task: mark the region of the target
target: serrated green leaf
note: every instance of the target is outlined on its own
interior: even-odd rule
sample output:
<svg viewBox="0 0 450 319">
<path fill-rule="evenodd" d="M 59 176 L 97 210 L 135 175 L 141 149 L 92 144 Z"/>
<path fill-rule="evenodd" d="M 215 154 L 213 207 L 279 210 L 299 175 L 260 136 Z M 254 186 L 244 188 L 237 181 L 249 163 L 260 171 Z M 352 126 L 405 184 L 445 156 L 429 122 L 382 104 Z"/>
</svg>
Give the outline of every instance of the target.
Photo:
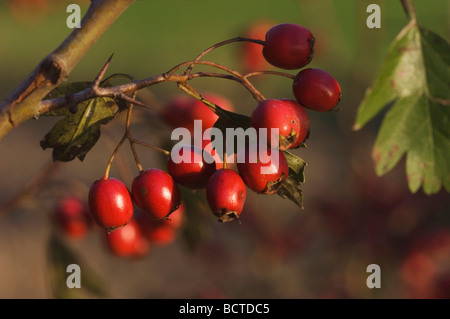
<svg viewBox="0 0 450 319">
<path fill-rule="evenodd" d="M 288 178 L 284 181 L 283 185 L 277 194 L 283 198 L 289 199 L 299 206 L 303 210 L 303 192 L 301 188 L 301 184 L 305 182 L 305 170 L 307 165 L 305 161 L 298 157 L 287 151 L 284 151 L 285 156 L 288 163 L 289 169 L 289 174 Z"/>
<path fill-rule="evenodd" d="M 430 194 L 437 193 L 443 185 L 450 193 L 450 52 L 450 46 L 445 40 L 434 33 L 424 29 L 411 22 L 402 31 L 390 47 L 379 75 L 372 87 L 368 89 L 364 98 L 359 107 L 355 125 L 356 130 L 361 128 L 384 108 L 390 104 L 390 109 L 384 118 L 374 146 L 373 153 L 377 174 L 382 175 L 391 170 L 406 153 L 406 170 L 410 191 L 415 192 L 422 186 L 425 193 Z"/>
<path fill-rule="evenodd" d="M 114 118 L 120 109 L 112 98 L 100 97 L 85 101 L 79 104 L 77 112 L 73 114 L 66 108 L 61 108 L 53 111 L 46 114 L 46 116 L 63 116 L 43 138 L 40 144 L 43 149 L 49 148 L 53 148 L 53 161 L 70 161 L 76 158 L 83 160 L 85 156 L 96 143 L 100 136 L 100 125 L 106 124 Z M 88 82 L 79 82 L 75 83 L 62 85 L 50 93 L 50 98 L 61 96 L 82 90 L 90 85 Z"/>
</svg>

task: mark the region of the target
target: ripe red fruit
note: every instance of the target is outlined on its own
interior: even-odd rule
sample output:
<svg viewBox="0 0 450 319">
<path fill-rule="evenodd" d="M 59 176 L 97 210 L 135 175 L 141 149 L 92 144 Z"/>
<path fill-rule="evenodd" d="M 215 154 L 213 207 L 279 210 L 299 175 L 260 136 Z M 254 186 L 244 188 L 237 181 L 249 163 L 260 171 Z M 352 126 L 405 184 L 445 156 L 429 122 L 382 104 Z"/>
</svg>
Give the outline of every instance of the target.
<svg viewBox="0 0 450 319">
<path fill-rule="evenodd" d="M 219 117 L 201 101 L 189 96 L 183 95 L 170 100 L 164 107 L 160 115 L 163 121 L 168 125 L 174 128 L 181 127 L 187 128 L 189 131 L 193 132 L 194 128 L 194 120 L 202 120 L 202 132 L 208 128 L 211 128 Z M 226 110 L 233 111 L 234 108 L 231 102 L 227 99 L 215 93 L 207 93 L 202 96 L 208 100 L 218 105 Z"/>
<path fill-rule="evenodd" d="M 143 235 L 136 220 L 132 218 L 127 225 L 110 233 L 106 232 L 105 235 L 107 245 L 110 251 L 115 255 L 121 257 L 141 257 L 145 255 L 149 250 L 149 244 Z"/>
<path fill-rule="evenodd" d="M 133 203 L 127 187 L 119 180 L 114 178 L 103 179 L 96 180 L 92 185 L 89 192 L 89 209 L 95 221 L 101 226 L 110 232 L 127 224 L 133 214 Z"/>
<path fill-rule="evenodd" d="M 171 175 L 176 182 L 186 187 L 194 189 L 201 189 L 206 187 L 209 177 L 216 171 L 216 165 L 212 156 L 207 152 L 192 145 L 186 145 L 181 148 L 178 153 L 173 158 L 172 154 L 169 156 L 167 164 L 169 174 Z"/>
<path fill-rule="evenodd" d="M 430 294 L 435 280 L 438 274 L 438 266 L 434 260 L 425 252 L 419 251 L 414 251 L 409 253 L 401 265 L 400 272 L 402 279 L 412 293 L 418 296 L 425 296 Z"/>
<path fill-rule="evenodd" d="M 208 182 L 206 190 L 206 195 L 207 201 L 212 212 L 218 219 L 221 222 L 227 222 L 238 218 L 241 213 L 242 212 L 246 196 L 246 188 L 244 182 L 237 172 L 230 169 L 220 169 L 213 174 Z"/>
<path fill-rule="evenodd" d="M 262 47 L 260 44 L 249 42 L 244 42 L 242 46 L 242 56 L 241 61 L 242 61 L 245 72 L 249 72 L 267 69 L 271 66 L 266 60 L 262 54 Z M 264 40 L 267 32 L 273 25 L 273 23 L 268 21 L 259 21 L 255 21 L 248 26 L 244 33 L 244 37 L 247 38 L 260 40 Z"/>
<path fill-rule="evenodd" d="M 327 72 L 316 68 L 309 68 L 301 71 L 297 74 L 293 83 L 293 92 L 296 99 L 301 105 L 309 109 L 320 112 L 326 112 L 331 110 L 339 103 L 341 95 L 341 90 L 337 81 Z"/>
<path fill-rule="evenodd" d="M 289 70 L 301 68 L 310 63 L 313 55 L 314 37 L 308 29 L 300 25 L 289 23 L 283 23 L 272 27 L 272 28 L 267 31 L 265 41 L 262 52 L 266 60 L 273 65 L 280 68 Z"/>
<path fill-rule="evenodd" d="M 268 148 L 267 152 L 261 153 L 258 151 L 258 147 L 250 148 L 248 144 L 243 150 L 238 151 L 238 159 L 237 168 L 245 183 L 250 189 L 257 193 L 264 194 L 272 194 L 277 192 L 282 187 L 283 183 L 287 178 L 289 174 L 289 169 L 287 161 L 282 151 L 280 151 Z M 244 161 L 240 160 L 241 154 L 239 153 L 245 150 Z M 277 161 L 275 156 L 279 156 Z"/>
<path fill-rule="evenodd" d="M 84 203 L 78 197 L 74 196 L 67 196 L 58 201 L 55 208 L 54 215 L 54 219 L 58 226 L 62 229 L 65 234 L 74 239 L 80 239 L 84 237 L 87 233 L 89 229 L 91 220 Z"/>
<path fill-rule="evenodd" d="M 290 100 L 282 100 L 268 99 L 260 102 L 251 114 L 251 126 L 258 130 L 258 131 L 263 128 L 267 129 L 267 141 L 273 148 L 277 143 L 280 150 L 298 147 L 301 142 L 303 142 L 309 130 L 309 118 L 306 112 L 302 112 L 302 107 L 294 101 Z M 277 140 L 272 140 L 271 135 L 271 129 L 278 129 L 278 133 Z"/>
<path fill-rule="evenodd" d="M 297 137 L 296 141 L 292 144 L 290 148 L 296 148 L 307 139 L 310 129 L 310 119 L 308 114 L 305 108 L 297 102 L 293 100 L 287 99 L 280 99 L 290 104 L 297 110 L 297 115 L 299 119 L 300 123 L 300 130 Z"/>
<path fill-rule="evenodd" d="M 172 212 L 178 208 L 181 203 L 181 198 L 178 186 L 169 174 L 159 169 L 152 168 L 140 172 L 134 179 L 132 183 L 132 196 L 137 206 L 152 217 L 161 219 L 169 216 Z"/>
<path fill-rule="evenodd" d="M 203 150 L 211 155 L 215 161 L 216 165 L 216 170 L 224 168 L 223 167 L 223 155 L 220 155 L 218 151 L 212 147 L 214 147 L 214 146 L 210 138 L 208 138 L 204 137 L 202 141 L 202 146 Z M 235 163 L 235 158 L 236 154 L 232 154 L 227 154 L 227 160 L 228 168 L 233 168 Z M 226 145 L 222 145 L 222 147 L 226 148 Z"/>
<path fill-rule="evenodd" d="M 182 203 L 179 208 L 172 213 L 168 219 L 156 219 L 151 217 L 144 213 L 138 214 L 136 215 L 136 219 L 138 222 L 144 236 L 150 243 L 154 244 L 163 245 L 167 245 L 173 242 L 176 238 L 178 231 L 182 224 L 184 217 L 185 211 L 185 207 Z"/>
<path fill-rule="evenodd" d="M 213 149 L 214 146 L 213 146 L 210 138 L 206 139 L 202 139 L 202 146 L 203 150 L 212 156 L 215 162 L 216 168 L 216 170 L 223 168 L 223 161 L 218 152 L 216 149 Z"/>
</svg>

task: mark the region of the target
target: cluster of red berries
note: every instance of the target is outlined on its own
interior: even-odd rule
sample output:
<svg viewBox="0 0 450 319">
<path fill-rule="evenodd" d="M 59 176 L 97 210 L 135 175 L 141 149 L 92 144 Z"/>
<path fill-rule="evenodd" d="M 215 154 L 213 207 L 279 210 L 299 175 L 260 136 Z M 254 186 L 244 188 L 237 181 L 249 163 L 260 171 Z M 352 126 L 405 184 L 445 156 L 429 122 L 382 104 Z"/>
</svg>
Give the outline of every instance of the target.
<svg viewBox="0 0 450 319">
<path fill-rule="evenodd" d="M 112 232 L 100 228 L 100 232 L 105 241 L 105 245 L 113 255 L 120 257 L 132 258 L 141 257 L 148 253 L 152 246 L 161 245 L 168 245 L 174 241 L 182 224 L 185 212 L 185 208 L 182 204 L 178 209 L 171 214 L 170 220 L 161 220 L 152 218 L 139 211 L 131 218 L 127 222 L 126 226 L 121 227 Z M 78 240 L 83 239 L 94 226 L 91 216 L 96 216 L 89 212 L 87 205 L 78 196 L 67 196 L 60 199 L 55 206 L 53 218 L 58 228 L 67 236 L 72 239 Z"/>
<path fill-rule="evenodd" d="M 288 70 L 299 69 L 305 66 L 311 62 L 313 55 L 313 49 L 315 40 L 312 34 L 308 29 L 296 24 L 285 23 L 277 25 L 268 30 L 266 34 L 265 43 L 262 52 L 266 60 L 271 64 L 277 67 Z M 330 74 L 323 70 L 315 68 L 306 68 L 297 73 L 293 85 L 293 93 L 297 101 L 304 107 L 315 111 L 324 112 L 329 111 L 337 105 L 341 96 L 341 92 L 339 84 Z"/>
<path fill-rule="evenodd" d="M 236 170 L 230 168 L 212 151 L 205 151 L 205 140 L 202 149 L 192 145 L 183 146 L 177 154 L 191 160 L 185 161 L 169 156 L 167 163 L 167 171 L 155 168 L 143 170 L 134 178 L 130 191 L 120 180 L 106 176 L 94 182 L 89 193 L 89 205 L 90 211 L 96 222 L 110 232 L 112 236 L 132 219 L 135 204 L 145 214 L 154 220 L 167 221 L 172 220 L 172 214 L 183 204 L 178 185 L 197 190 L 206 188 L 206 198 L 213 214 L 223 223 L 238 218 L 243 209 L 246 196 L 246 187 L 259 194 L 273 194 L 279 190 L 289 175 L 289 166 L 283 151 L 299 147 L 307 138 L 310 127 L 310 120 L 305 108 L 321 112 L 330 110 L 336 106 L 340 98 L 340 88 L 336 80 L 324 71 L 311 68 L 302 70 L 294 77 L 293 90 L 296 100 L 288 99 L 268 99 L 260 101 L 251 115 L 251 126 L 260 133 L 262 128 L 267 129 L 267 143 L 268 149 L 265 154 L 270 160 L 262 160 L 258 147 L 245 146 L 245 160 L 238 161 Z M 295 24 L 278 24 L 267 31 L 262 53 L 267 62 L 277 67 L 290 70 L 302 68 L 312 60 L 314 39 L 310 31 L 303 27 Z M 167 105 L 160 115 L 166 123 L 174 127 L 185 127 L 192 132 L 194 120 L 202 120 L 202 131 L 212 127 L 219 118 L 200 101 L 184 98 L 177 98 Z M 232 105 L 226 99 L 211 94 L 205 95 L 206 99 L 229 110 L 233 110 Z M 271 129 L 279 129 L 275 141 L 271 134 Z"/>
</svg>

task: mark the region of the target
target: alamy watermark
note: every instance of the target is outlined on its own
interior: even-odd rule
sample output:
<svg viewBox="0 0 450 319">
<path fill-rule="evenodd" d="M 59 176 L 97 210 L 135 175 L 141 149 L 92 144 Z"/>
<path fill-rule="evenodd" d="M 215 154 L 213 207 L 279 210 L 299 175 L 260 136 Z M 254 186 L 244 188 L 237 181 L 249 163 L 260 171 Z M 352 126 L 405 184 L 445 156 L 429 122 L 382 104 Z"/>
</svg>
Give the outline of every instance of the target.
<svg viewBox="0 0 450 319">
<path fill-rule="evenodd" d="M 366 18 L 366 23 L 367 27 L 371 29 L 376 28 L 381 28 L 381 10 L 379 5 L 375 4 L 369 4 L 366 9 L 366 12 L 371 14 Z"/>
<path fill-rule="evenodd" d="M 223 159 L 224 154 L 227 154 L 227 163 L 233 163 L 235 159 L 237 163 L 254 163 L 271 164 L 266 166 L 261 166 L 261 174 L 268 174 L 273 172 L 273 167 L 279 168 L 279 128 L 270 128 L 270 147 L 267 140 L 268 132 L 267 128 L 261 128 L 257 130 L 251 126 L 245 130 L 241 127 L 235 128 L 225 128 L 225 140 L 221 130 L 215 127 L 202 131 L 202 120 L 194 120 L 193 137 L 188 129 L 180 127 L 173 130 L 171 136 L 172 140 L 180 141 L 174 145 L 171 151 L 171 159 L 177 164 L 182 162 L 186 163 L 197 162 L 201 161 L 201 155 L 206 163 L 211 163 L 215 160 L 205 151 L 203 155 L 195 154 L 193 158 L 186 152 L 179 152 L 184 148 L 191 145 L 193 139 L 193 146 L 202 149 L 210 149 L 214 148 L 220 158 Z M 204 148 L 203 141 L 210 141 Z M 236 156 L 228 156 L 231 154 L 236 154 Z M 224 139 L 226 145 L 223 144 Z"/>
<path fill-rule="evenodd" d="M 367 276 L 366 283 L 367 287 L 371 289 L 376 288 L 381 288 L 381 269 L 379 265 L 377 264 L 371 264 L 367 266 L 366 271 L 366 272 L 371 273 L 368 277 Z"/>
<path fill-rule="evenodd" d="M 67 7 L 66 12 L 71 14 L 66 18 L 66 23 L 67 27 L 71 29 L 76 28 L 81 28 L 81 10 L 79 5 L 77 4 L 69 4 Z"/>
<path fill-rule="evenodd" d="M 66 272 L 71 274 L 66 278 L 66 284 L 68 288 L 81 288 L 81 269 L 79 265 L 75 264 L 71 264 L 67 266 L 66 271 Z"/>
</svg>

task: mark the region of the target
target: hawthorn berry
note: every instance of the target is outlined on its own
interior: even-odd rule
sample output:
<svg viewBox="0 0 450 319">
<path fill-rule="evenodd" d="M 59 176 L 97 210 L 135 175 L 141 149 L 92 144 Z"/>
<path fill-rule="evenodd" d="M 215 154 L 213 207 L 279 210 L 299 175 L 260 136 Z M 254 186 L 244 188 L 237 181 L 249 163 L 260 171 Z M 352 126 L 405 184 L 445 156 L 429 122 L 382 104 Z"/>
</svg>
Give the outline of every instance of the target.
<svg viewBox="0 0 450 319">
<path fill-rule="evenodd" d="M 207 201 L 212 212 L 218 219 L 221 222 L 228 222 L 237 218 L 242 212 L 246 196 L 246 188 L 242 179 L 238 173 L 233 170 L 224 168 L 226 169 L 218 169 L 209 179 L 206 190 L 206 195 Z"/>
<path fill-rule="evenodd" d="M 169 174 L 159 169 L 152 168 L 140 172 L 134 179 L 132 183 L 132 196 L 137 206 L 152 217 L 160 219 L 168 217 L 171 213 L 177 209 L 181 203 L 181 198 L 178 186 Z"/>
<path fill-rule="evenodd" d="M 81 201 L 79 197 L 73 196 L 68 196 L 63 198 L 58 201 L 55 207 L 54 214 L 54 220 L 57 224 L 60 229 L 62 229 L 65 234 L 72 238 L 76 239 L 80 239 L 84 237 L 87 233 L 89 229 L 91 220 L 85 204 Z"/>
<path fill-rule="evenodd" d="M 204 137 L 202 140 L 202 146 L 203 150 L 212 156 L 215 161 L 216 165 L 216 170 L 224 168 L 223 155 L 224 154 L 220 154 L 218 150 L 214 147 L 213 142 L 212 142 L 210 137 Z M 235 161 L 236 153 L 231 153 L 233 154 L 226 154 L 227 158 L 228 169 L 229 168 L 233 168 Z M 226 142 L 224 139 L 222 147 L 226 148 Z"/>
<path fill-rule="evenodd" d="M 201 189 L 206 187 L 209 177 L 216 171 L 216 165 L 212 156 L 207 152 L 192 145 L 186 145 L 181 148 L 178 153 L 173 158 L 173 154 L 170 155 L 167 162 L 168 172 L 176 182 L 186 187 L 193 189 Z"/>
<path fill-rule="evenodd" d="M 300 122 L 300 130 L 297 136 L 296 142 L 295 142 L 291 145 L 290 149 L 296 148 L 308 138 L 310 130 L 310 120 L 309 115 L 305 108 L 296 101 L 289 99 L 280 99 L 286 102 L 284 103 L 289 103 L 292 107 L 296 109 L 298 118 Z"/>
<path fill-rule="evenodd" d="M 120 180 L 113 178 L 102 178 L 94 182 L 90 188 L 88 201 L 91 214 L 96 222 L 101 226 L 110 232 L 127 224 L 133 214 L 133 202 L 127 187 Z"/>
<path fill-rule="evenodd" d="M 111 233 L 105 232 L 105 237 L 107 245 L 110 251 L 115 255 L 119 257 L 141 257 L 145 255 L 149 250 L 149 244 L 143 235 L 136 220 L 132 218 L 127 225 Z"/>
<path fill-rule="evenodd" d="M 272 194 L 277 192 L 282 187 L 283 183 L 287 178 L 289 174 L 289 169 L 287 161 L 283 152 L 275 149 L 267 148 L 267 152 L 260 153 L 257 146 L 251 148 L 248 143 L 245 148 L 239 152 L 245 151 L 244 157 L 245 161 L 238 160 L 237 167 L 240 175 L 247 186 L 256 193 L 263 194 Z M 238 159 L 240 155 L 238 152 Z"/>
<path fill-rule="evenodd" d="M 156 219 L 151 217 L 144 213 L 140 213 L 136 214 L 136 219 L 141 229 L 142 233 L 147 240 L 152 244 L 167 245 L 173 242 L 176 238 L 178 231 L 182 224 L 184 218 L 185 210 L 185 205 L 182 203 L 177 210 L 172 213 L 168 219 Z"/>
<path fill-rule="evenodd" d="M 267 31 L 265 39 L 265 43 L 262 51 L 263 55 L 268 62 L 274 66 L 287 70 L 298 69 L 303 67 L 311 62 L 313 54 L 314 38 L 311 32 L 306 28 L 297 24 L 287 23 L 283 23 L 274 26 Z"/>
<path fill-rule="evenodd" d="M 296 99 L 301 105 L 309 109 L 320 112 L 326 112 L 331 110 L 339 103 L 341 95 L 341 90 L 338 82 L 330 74 L 323 70 L 315 68 L 309 68 L 300 71 L 296 76 L 293 83 L 293 92 Z"/>
<path fill-rule="evenodd" d="M 267 69 L 270 66 L 262 54 L 262 46 L 256 43 L 250 42 L 244 42 L 241 48 L 241 60 L 245 71 L 250 72 Z M 269 29 L 274 25 L 273 22 L 266 20 L 257 20 L 251 23 L 244 31 L 244 37 L 254 39 L 260 40 L 264 40 L 266 34 Z"/>
<path fill-rule="evenodd" d="M 251 114 L 251 126 L 258 130 L 263 128 L 267 129 L 267 138 L 268 144 L 272 147 L 278 146 L 280 150 L 298 147 L 301 142 L 303 142 L 309 130 L 309 118 L 306 112 L 302 112 L 302 107 L 294 101 L 290 100 L 282 100 L 268 99 L 260 102 Z M 272 140 L 271 130 L 276 128 L 278 131 L 277 140 Z"/>
<path fill-rule="evenodd" d="M 201 101 L 190 96 L 180 95 L 169 101 L 164 107 L 160 115 L 161 119 L 168 125 L 174 128 L 181 127 L 187 128 L 190 132 L 194 132 L 194 120 L 202 120 L 202 132 L 208 128 L 211 128 L 219 117 Z M 218 105 L 225 110 L 232 111 L 234 110 L 232 103 L 226 98 L 216 93 L 205 93 L 202 97 Z"/>
<path fill-rule="evenodd" d="M 212 142 L 210 138 L 203 138 L 202 141 L 202 147 L 204 152 L 206 152 L 213 157 L 216 166 L 216 170 L 223 168 L 223 161 L 218 152 L 214 147 Z"/>
</svg>

